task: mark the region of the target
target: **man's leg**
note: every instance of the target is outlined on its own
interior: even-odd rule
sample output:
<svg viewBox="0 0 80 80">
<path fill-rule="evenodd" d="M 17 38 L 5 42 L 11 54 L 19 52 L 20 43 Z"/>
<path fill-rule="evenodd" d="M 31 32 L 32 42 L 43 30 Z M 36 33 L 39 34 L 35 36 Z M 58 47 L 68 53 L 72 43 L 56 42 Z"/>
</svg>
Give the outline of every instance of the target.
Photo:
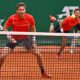
<svg viewBox="0 0 80 80">
<path fill-rule="evenodd" d="M 0 59 L 0 71 L 1 69 L 1 68 L 4 62 L 5 57 L 1 58 Z"/>
<path fill-rule="evenodd" d="M 60 49 L 58 53 L 58 56 L 60 56 L 66 45 L 67 41 L 67 37 L 62 37 L 62 44 Z"/>
<path fill-rule="evenodd" d="M 33 46 L 33 52 L 34 56 L 36 56 L 38 64 L 39 64 L 39 67 L 41 71 L 41 75 L 45 78 L 51 78 L 51 76 L 49 74 L 48 76 L 46 72 L 45 72 L 42 60 L 40 52 L 36 44 Z"/>
<path fill-rule="evenodd" d="M 56 32 L 61 33 L 60 27 L 59 24 L 54 28 L 53 22 L 52 24 L 51 22 L 49 31 L 52 32 L 58 33 Z M 60 56 L 61 52 L 64 50 L 66 43 L 67 40 L 66 37 L 62 37 L 62 44 L 60 49 L 58 53 L 58 56 Z"/>
<path fill-rule="evenodd" d="M 0 68 L 1 70 L 1 66 L 3 65 L 5 59 L 8 54 L 12 54 L 11 53 L 17 44 L 18 43 L 13 43 L 9 42 L 6 46 L 8 47 L 4 47 L 1 52 L 0 57 Z"/>
<path fill-rule="evenodd" d="M 39 64 L 39 67 L 41 71 L 41 75 L 46 78 L 50 78 L 52 76 L 47 75 L 45 72 L 42 60 L 40 52 L 36 44 L 36 42 L 34 43 L 32 39 L 32 36 L 27 39 L 28 38 L 26 38 L 22 40 L 22 43 L 25 48 L 26 49 L 30 52 L 32 52 L 37 59 L 37 63 Z"/>
<path fill-rule="evenodd" d="M 5 49 L 2 49 L 0 56 L 0 71 L 1 69 L 1 68 L 7 55 L 12 51 L 10 48 L 6 47 L 3 48 Z"/>
</svg>

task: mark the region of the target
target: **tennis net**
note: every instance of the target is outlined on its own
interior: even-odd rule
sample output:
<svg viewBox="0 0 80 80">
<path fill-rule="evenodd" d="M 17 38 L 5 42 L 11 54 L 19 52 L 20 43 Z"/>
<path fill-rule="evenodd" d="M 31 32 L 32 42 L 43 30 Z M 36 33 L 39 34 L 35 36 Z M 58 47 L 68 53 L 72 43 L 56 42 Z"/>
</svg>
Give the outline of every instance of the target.
<svg viewBox="0 0 80 80">
<path fill-rule="evenodd" d="M 1 67 L 1 80 L 46 80 L 41 76 L 39 66 L 37 62 L 37 58 L 33 54 L 33 47 L 31 46 L 31 42 L 25 41 L 29 43 L 23 43 L 24 39 L 20 40 L 17 41 L 17 46 L 13 49 L 13 47 L 8 44 L 10 40 L 11 41 L 13 41 L 9 39 L 12 35 L 14 38 L 16 34 L 17 36 L 17 38 L 21 36 L 24 36 L 26 38 L 25 36 L 27 36 L 27 38 L 30 36 L 32 40 L 32 37 L 36 36 L 37 51 L 38 50 L 39 50 L 39 54 L 41 54 L 42 61 L 46 72 L 47 74 L 51 74 L 53 76 L 49 79 L 52 80 L 79 80 L 80 78 L 80 48 L 80 34 L 78 33 L 57 33 L 39 32 L 12 32 L 0 31 L 0 57 L 2 56 L 2 52 L 4 56 L 5 51 L 7 55 L 7 51 L 9 53 L 8 54 L 5 59 L 4 62 Z M 64 49 L 61 53 L 59 57 L 58 55 L 59 50 L 60 51 L 62 45 L 63 45 L 65 44 L 65 48 Z M 6 46 L 10 47 L 11 50 L 12 48 L 12 51 L 8 51 L 8 48 L 6 48 Z M 23 48 L 27 46 L 28 47 L 27 49 Z M 64 44 L 62 43 L 64 42 Z M 33 42 L 32 43 L 33 45 Z M 65 43 L 66 42 L 66 45 Z"/>
</svg>

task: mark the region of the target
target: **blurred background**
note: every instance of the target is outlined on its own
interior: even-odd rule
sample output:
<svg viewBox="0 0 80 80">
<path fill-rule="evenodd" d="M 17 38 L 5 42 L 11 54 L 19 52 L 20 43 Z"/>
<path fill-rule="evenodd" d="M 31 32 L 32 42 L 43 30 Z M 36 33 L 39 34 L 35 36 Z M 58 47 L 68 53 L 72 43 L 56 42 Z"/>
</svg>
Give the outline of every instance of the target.
<svg viewBox="0 0 80 80">
<path fill-rule="evenodd" d="M 49 31 L 49 27 L 50 23 L 49 16 L 50 14 L 56 17 L 57 19 L 57 21 L 53 24 L 55 25 L 62 19 L 67 16 L 71 15 L 72 14 L 74 9 L 79 7 L 80 5 L 80 0 L 59 0 L 61 1 L 57 0 L 0 0 L 0 19 L 4 19 L 5 21 L 1 24 L 3 25 L 6 20 L 10 15 L 15 13 L 16 4 L 20 2 L 22 2 L 26 3 L 27 7 L 27 11 L 25 12 L 32 14 L 34 16 L 36 23 L 36 27 L 38 32 L 47 32 Z"/>
</svg>

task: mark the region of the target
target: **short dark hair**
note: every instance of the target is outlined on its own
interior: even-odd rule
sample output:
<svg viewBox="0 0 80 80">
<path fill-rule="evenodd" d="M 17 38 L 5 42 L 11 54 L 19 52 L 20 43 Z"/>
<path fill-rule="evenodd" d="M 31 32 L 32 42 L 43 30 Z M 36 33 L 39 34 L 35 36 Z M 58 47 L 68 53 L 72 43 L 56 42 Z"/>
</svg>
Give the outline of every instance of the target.
<svg viewBox="0 0 80 80">
<path fill-rule="evenodd" d="M 26 4 L 22 2 L 21 2 L 16 5 L 16 9 L 17 11 L 20 6 L 24 6 L 26 9 Z"/>
<path fill-rule="evenodd" d="M 80 11 L 79 7 L 78 9 L 77 7 L 74 11 L 75 14 L 76 11 Z"/>
</svg>

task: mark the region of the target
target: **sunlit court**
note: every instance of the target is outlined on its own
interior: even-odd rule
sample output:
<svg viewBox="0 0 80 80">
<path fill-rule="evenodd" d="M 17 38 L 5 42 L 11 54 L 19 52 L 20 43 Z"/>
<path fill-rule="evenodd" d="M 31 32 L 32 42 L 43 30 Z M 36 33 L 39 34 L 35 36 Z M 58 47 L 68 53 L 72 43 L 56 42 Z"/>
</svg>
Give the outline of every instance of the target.
<svg viewBox="0 0 80 80">
<path fill-rule="evenodd" d="M 41 55 L 43 63 L 46 73 L 51 75 L 51 78 L 43 78 L 40 73 L 39 65 L 38 65 L 36 57 L 35 57 L 31 51 L 30 52 L 28 51 L 24 48 L 23 48 L 22 44 L 18 44 L 12 52 L 9 52 L 9 53 L 6 57 L 3 64 L 2 65 L 0 75 L 1 73 L 0 80 L 79 80 L 80 78 L 80 52 L 79 41 L 79 37 L 77 38 L 75 38 L 76 35 L 78 36 L 77 34 L 74 36 L 72 37 L 78 42 L 73 44 L 75 44 L 75 46 L 71 46 L 72 39 L 70 38 L 68 38 L 67 43 L 64 50 L 63 51 L 59 57 L 57 54 L 61 47 L 62 35 L 62 34 L 58 36 L 53 33 L 49 35 L 49 34 L 46 33 L 42 35 L 42 32 L 41 35 L 38 35 L 37 33 L 36 40 L 37 48 L 39 51 Z M 7 33 L 2 33 L 4 34 L 0 34 L 0 35 L 3 36 L 2 40 L 0 36 L 0 55 L 2 51 L 3 53 L 4 46 L 5 48 L 7 41 L 8 43 L 8 39 L 7 39 L 5 34 Z M 64 34 L 63 36 L 69 36 L 65 34 Z M 71 53 L 71 48 L 73 51 L 73 53 Z M 72 34 L 68 35 L 71 36 L 72 36 Z M 9 34 L 8 32 L 7 34 Z M 20 35 L 19 33 L 18 35 Z M 56 38 L 57 36 L 57 40 Z"/>
</svg>

